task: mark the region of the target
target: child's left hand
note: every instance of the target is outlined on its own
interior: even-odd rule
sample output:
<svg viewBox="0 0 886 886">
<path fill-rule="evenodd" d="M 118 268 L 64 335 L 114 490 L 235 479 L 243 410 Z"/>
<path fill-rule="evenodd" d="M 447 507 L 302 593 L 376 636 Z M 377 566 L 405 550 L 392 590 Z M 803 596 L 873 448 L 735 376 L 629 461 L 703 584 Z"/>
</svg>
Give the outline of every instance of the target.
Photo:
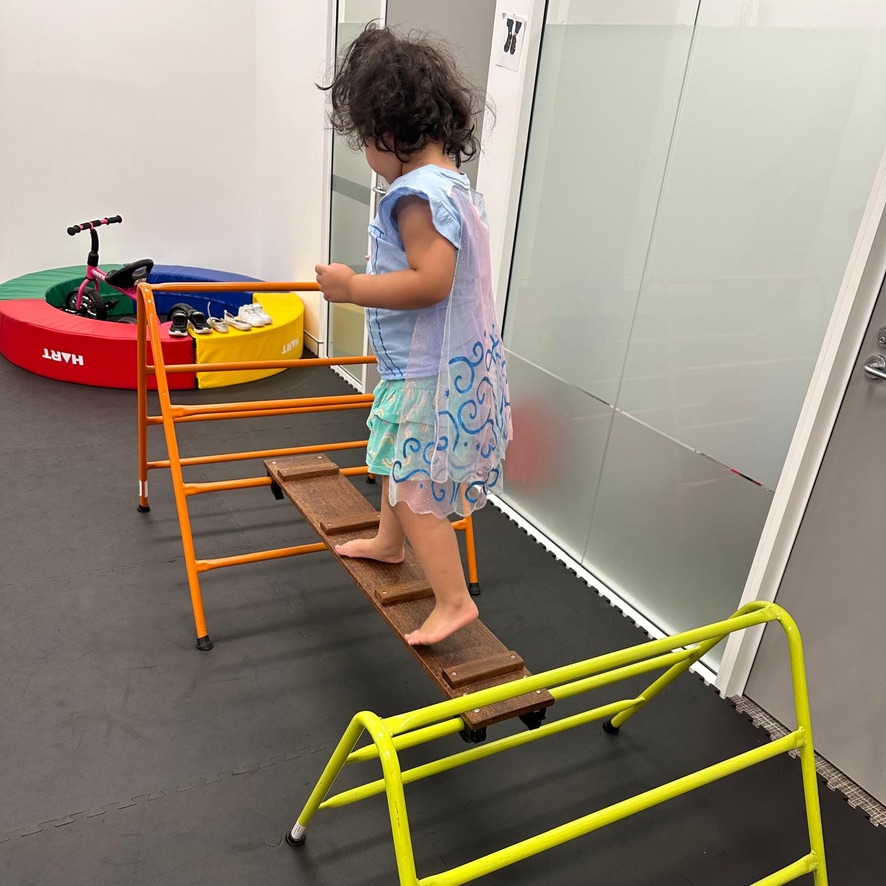
<svg viewBox="0 0 886 886">
<path fill-rule="evenodd" d="M 350 302 L 348 295 L 348 284 L 355 275 L 355 271 L 343 264 L 334 263 L 329 265 L 318 264 L 315 268 L 316 278 L 325 299 L 329 302 Z"/>
</svg>

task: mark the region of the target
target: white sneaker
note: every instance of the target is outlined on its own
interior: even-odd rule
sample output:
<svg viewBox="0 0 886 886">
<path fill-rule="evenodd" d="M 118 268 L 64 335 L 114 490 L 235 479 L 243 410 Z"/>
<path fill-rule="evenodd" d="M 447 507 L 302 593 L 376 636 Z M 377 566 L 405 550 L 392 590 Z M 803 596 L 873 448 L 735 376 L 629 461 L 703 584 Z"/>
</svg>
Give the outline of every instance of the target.
<svg viewBox="0 0 886 886">
<path fill-rule="evenodd" d="M 261 304 L 256 301 L 249 306 L 254 313 L 262 320 L 265 325 L 271 325 L 273 321 L 272 317 L 266 312 Z"/>
<path fill-rule="evenodd" d="M 252 327 L 246 320 L 240 319 L 240 317 L 232 314 L 226 309 L 224 312 L 223 318 L 229 326 L 242 331 L 249 331 Z"/>
<path fill-rule="evenodd" d="M 239 319 L 246 322 L 251 327 L 261 327 L 265 325 L 265 321 L 258 316 L 254 310 L 254 305 L 250 304 L 247 304 L 240 307 L 237 315 Z"/>
</svg>

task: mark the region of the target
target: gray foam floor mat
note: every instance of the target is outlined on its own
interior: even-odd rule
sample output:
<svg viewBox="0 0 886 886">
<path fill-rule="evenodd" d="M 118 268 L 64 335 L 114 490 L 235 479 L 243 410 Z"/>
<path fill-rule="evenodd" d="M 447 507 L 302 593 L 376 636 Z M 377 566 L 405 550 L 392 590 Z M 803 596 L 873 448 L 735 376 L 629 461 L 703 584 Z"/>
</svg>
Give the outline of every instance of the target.
<svg viewBox="0 0 886 886">
<path fill-rule="evenodd" d="M 281 841 L 353 713 L 364 708 L 388 716 L 440 700 L 410 656 L 326 554 L 207 572 L 201 582 L 214 651 L 196 652 L 178 525 L 168 475 L 151 472 L 151 513 L 136 512 L 135 392 L 83 388 L 36 377 L 0 361 L 3 552 L 0 570 L 3 616 L 0 620 L 0 882 L 9 886 L 68 884 L 391 884 L 397 880 L 385 804 L 381 798 L 317 815 L 304 847 L 296 851 Z M 686 676 L 613 739 L 596 724 L 410 787 L 407 794 L 420 877 L 450 867 L 767 741 L 767 736 L 695 676 Z M 800 857 L 806 848 L 798 764 L 783 757 L 483 879 L 488 884 L 745 885 Z M 645 635 L 499 512 L 487 507 L 476 519 L 482 618 L 535 672 L 645 641 Z M 198 553 L 210 557 L 312 541 L 292 506 L 257 489 L 195 497 L 190 507 Z M 183 455 L 365 438 L 361 412 L 192 424 L 179 433 Z M 886 834 L 822 786 L 822 801 L 832 883 L 862 886 L 880 882 Z M 237 388 L 175 393 L 176 403 L 347 394 L 351 389 L 329 370 L 297 370 Z M 192 479 L 261 475 L 254 464 L 194 467 Z M 360 464 L 359 451 L 332 455 L 341 465 Z M 465 747 L 456 736 L 439 745 L 449 754 Z M 156 428 L 152 430 L 152 457 L 165 456 Z M 360 486 L 377 504 L 378 488 Z M 597 701 L 628 692 L 623 685 Z M 493 735 L 518 728 L 504 723 Z"/>
</svg>

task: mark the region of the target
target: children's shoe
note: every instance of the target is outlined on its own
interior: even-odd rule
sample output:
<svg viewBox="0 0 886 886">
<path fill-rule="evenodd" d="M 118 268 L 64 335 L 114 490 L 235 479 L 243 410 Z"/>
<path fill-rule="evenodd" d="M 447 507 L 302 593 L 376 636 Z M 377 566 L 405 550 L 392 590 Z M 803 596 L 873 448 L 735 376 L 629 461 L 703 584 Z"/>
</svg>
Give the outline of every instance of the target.
<svg viewBox="0 0 886 886">
<path fill-rule="evenodd" d="M 193 310 L 188 317 L 188 328 L 192 330 L 195 334 L 209 334 L 212 330 L 208 323 L 205 315 L 201 311 Z"/>
<path fill-rule="evenodd" d="M 229 330 L 228 324 L 224 319 L 215 317 L 211 314 L 212 302 L 207 302 L 207 321 L 212 330 L 221 333 L 227 333 Z"/>
<path fill-rule="evenodd" d="M 249 331 L 252 327 L 246 320 L 242 320 L 239 316 L 232 315 L 228 310 L 224 310 L 223 320 L 230 326 L 238 330 L 245 331 Z"/>
<path fill-rule="evenodd" d="M 172 312 L 171 319 L 171 324 L 169 334 L 174 337 L 182 337 L 187 336 L 188 326 L 188 315 L 184 310 Z"/>
<path fill-rule="evenodd" d="M 261 327 L 265 325 L 265 321 L 259 317 L 257 313 L 253 309 L 255 305 L 249 304 L 240 306 L 238 313 L 238 318 L 248 323 L 250 327 Z"/>
<path fill-rule="evenodd" d="M 190 304 L 184 303 L 175 303 L 169 310 L 167 314 L 167 320 L 171 321 L 176 313 L 183 312 L 187 317 L 194 309 Z"/>
<path fill-rule="evenodd" d="M 253 302 L 249 307 L 255 315 L 261 319 L 265 325 L 271 325 L 273 321 L 272 317 L 266 312 L 261 304 L 257 302 Z"/>
</svg>

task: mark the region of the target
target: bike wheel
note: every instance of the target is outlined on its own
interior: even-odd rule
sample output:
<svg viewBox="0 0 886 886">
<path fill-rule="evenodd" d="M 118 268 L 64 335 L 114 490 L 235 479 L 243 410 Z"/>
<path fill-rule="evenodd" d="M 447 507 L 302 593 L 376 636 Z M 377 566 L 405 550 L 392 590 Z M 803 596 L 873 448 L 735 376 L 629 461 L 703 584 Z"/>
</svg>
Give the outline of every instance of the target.
<svg viewBox="0 0 886 886">
<path fill-rule="evenodd" d="M 67 296 L 66 305 L 66 311 L 91 319 L 104 320 L 107 316 L 107 308 L 95 282 L 91 282 L 83 290 L 79 310 L 77 306 L 78 289 L 73 291 Z"/>
</svg>

